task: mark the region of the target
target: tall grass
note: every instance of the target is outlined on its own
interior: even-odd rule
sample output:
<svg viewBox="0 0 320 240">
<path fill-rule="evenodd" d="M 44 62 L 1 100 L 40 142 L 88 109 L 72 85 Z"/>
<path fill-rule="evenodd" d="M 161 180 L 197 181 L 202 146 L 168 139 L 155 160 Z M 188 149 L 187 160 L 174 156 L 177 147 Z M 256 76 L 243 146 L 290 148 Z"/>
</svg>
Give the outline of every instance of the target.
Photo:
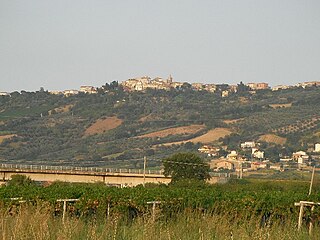
<svg viewBox="0 0 320 240">
<path fill-rule="evenodd" d="M 40 206 L 23 206 L 15 211 L 11 211 L 4 209 L 0 210 L 0 238 L 4 239 L 21 240 L 40 240 L 44 239 L 48 240 L 55 239 L 62 240 L 69 239 L 80 240 L 84 239 L 101 240 L 107 239 L 114 240 L 119 239 L 168 240 L 183 239 L 181 240 L 238 239 L 298 239 L 320 239 L 320 229 L 316 227 L 310 237 L 305 227 L 299 233 L 296 221 L 288 221 L 284 222 L 278 219 L 273 219 L 271 224 L 261 225 L 261 217 L 243 218 L 229 215 L 228 213 L 224 214 L 205 213 L 190 211 L 177 214 L 171 218 L 166 218 L 158 211 L 155 221 L 149 214 L 132 219 L 116 213 L 107 219 L 102 217 L 72 217 L 68 216 L 63 223 L 61 216 L 54 216 L 50 207 L 45 205 Z"/>
</svg>

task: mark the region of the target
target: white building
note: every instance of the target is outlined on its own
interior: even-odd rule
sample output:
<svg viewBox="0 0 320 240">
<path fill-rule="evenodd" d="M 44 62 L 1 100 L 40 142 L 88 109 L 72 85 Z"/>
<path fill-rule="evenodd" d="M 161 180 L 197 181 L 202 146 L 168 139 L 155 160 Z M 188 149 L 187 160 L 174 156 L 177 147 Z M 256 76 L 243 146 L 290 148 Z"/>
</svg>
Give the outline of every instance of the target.
<svg viewBox="0 0 320 240">
<path fill-rule="evenodd" d="M 241 148 L 255 148 L 256 147 L 256 143 L 253 141 L 249 142 L 245 142 L 240 144 Z"/>
<path fill-rule="evenodd" d="M 304 164 L 308 162 L 309 158 L 309 157 L 306 152 L 302 151 L 299 151 L 292 154 L 293 161 L 294 160 L 295 160 L 299 163 L 297 164 Z"/>
<path fill-rule="evenodd" d="M 62 93 L 66 96 L 68 96 L 77 94 L 80 92 L 77 90 L 66 90 Z"/>
<path fill-rule="evenodd" d="M 91 86 L 81 86 L 80 89 L 79 93 L 80 92 L 82 92 L 92 94 L 97 93 L 97 89 L 95 87 Z"/>
<path fill-rule="evenodd" d="M 320 152 L 320 143 L 316 143 L 315 145 L 315 149 L 314 152 Z"/>
<path fill-rule="evenodd" d="M 261 151 L 256 148 L 252 148 L 252 155 L 254 158 L 263 159 L 264 157 L 264 151 Z"/>
</svg>

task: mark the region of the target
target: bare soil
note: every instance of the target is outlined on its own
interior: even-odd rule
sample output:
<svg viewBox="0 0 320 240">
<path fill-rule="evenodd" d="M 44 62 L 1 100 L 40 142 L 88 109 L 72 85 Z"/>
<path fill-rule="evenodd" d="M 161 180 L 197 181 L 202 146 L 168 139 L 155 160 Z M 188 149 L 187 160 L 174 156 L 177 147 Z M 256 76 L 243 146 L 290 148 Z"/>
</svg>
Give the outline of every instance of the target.
<svg viewBox="0 0 320 240">
<path fill-rule="evenodd" d="M 292 103 L 289 103 L 285 104 L 270 104 L 269 106 L 275 109 L 278 108 L 288 108 L 292 106 Z"/>
<path fill-rule="evenodd" d="M 222 121 L 227 124 L 232 124 L 240 121 L 244 119 L 245 118 L 241 118 L 239 119 L 229 119 Z"/>
<path fill-rule="evenodd" d="M 4 135 L 0 136 L 0 145 L 5 139 L 9 139 L 17 135 L 15 134 L 10 134 L 8 135 Z"/>
<path fill-rule="evenodd" d="M 182 134 L 187 135 L 194 134 L 204 129 L 205 127 L 205 125 L 189 125 L 191 126 L 186 126 L 171 128 L 159 131 L 137 136 L 137 138 L 161 138 L 166 137 L 170 135 L 180 135 Z"/>
<path fill-rule="evenodd" d="M 192 142 L 195 143 L 200 142 L 205 144 L 214 142 L 218 140 L 220 139 L 218 138 L 224 137 L 231 134 L 233 132 L 229 129 L 225 128 L 217 128 L 209 130 L 206 134 L 205 132 L 205 134 L 195 138 L 183 141 L 167 143 L 161 145 L 168 146 L 175 144 L 180 144 L 188 142 Z"/>
<path fill-rule="evenodd" d="M 116 117 L 107 117 L 103 119 L 98 119 L 96 122 L 86 129 L 86 130 L 84 134 L 86 136 L 97 134 L 100 134 L 110 130 L 116 128 L 121 125 L 123 121 L 120 119 Z"/>
</svg>

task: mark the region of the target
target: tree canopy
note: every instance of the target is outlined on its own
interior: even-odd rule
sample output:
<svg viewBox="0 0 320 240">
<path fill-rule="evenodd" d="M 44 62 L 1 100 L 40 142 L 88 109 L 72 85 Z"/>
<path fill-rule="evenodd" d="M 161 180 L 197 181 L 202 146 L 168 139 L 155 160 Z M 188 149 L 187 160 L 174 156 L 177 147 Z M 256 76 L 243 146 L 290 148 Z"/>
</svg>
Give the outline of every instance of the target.
<svg viewBox="0 0 320 240">
<path fill-rule="evenodd" d="M 177 153 L 163 160 L 164 170 L 164 176 L 171 176 L 173 182 L 177 182 L 181 180 L 198 180 L 203 181 L 210 178 L 209 171 L 210 170 L 209 165 L 204 162 L 202 158 L 195 154 L 190 152 Z"/>
</svg>

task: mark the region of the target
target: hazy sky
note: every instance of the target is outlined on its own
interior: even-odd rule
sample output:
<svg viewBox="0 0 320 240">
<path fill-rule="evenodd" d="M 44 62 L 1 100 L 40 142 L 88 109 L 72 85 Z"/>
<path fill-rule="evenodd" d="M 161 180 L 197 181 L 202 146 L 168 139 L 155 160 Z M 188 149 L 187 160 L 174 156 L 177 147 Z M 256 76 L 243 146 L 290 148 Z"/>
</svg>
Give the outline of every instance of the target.
<svg viewBox="0 0 320 240">
<path fill-rule="evenodd" d="M 123 81 L 129 78 L 147 75 L 154 77 L 167 77 L 170 73 L 176 81 L 200 82 L 211 83 L 268 82 L 272 85 L 281 84 L 291 84 L 311 80 L 320 80 L 320 0 L 158 0 L 49 0 L 0 0 L 0 91 L 27 90 L 38 90 L 42 87 L 50 90 L 77 89 L 82 85 L 100 86 L 113 80 Z"/>
</svg>

